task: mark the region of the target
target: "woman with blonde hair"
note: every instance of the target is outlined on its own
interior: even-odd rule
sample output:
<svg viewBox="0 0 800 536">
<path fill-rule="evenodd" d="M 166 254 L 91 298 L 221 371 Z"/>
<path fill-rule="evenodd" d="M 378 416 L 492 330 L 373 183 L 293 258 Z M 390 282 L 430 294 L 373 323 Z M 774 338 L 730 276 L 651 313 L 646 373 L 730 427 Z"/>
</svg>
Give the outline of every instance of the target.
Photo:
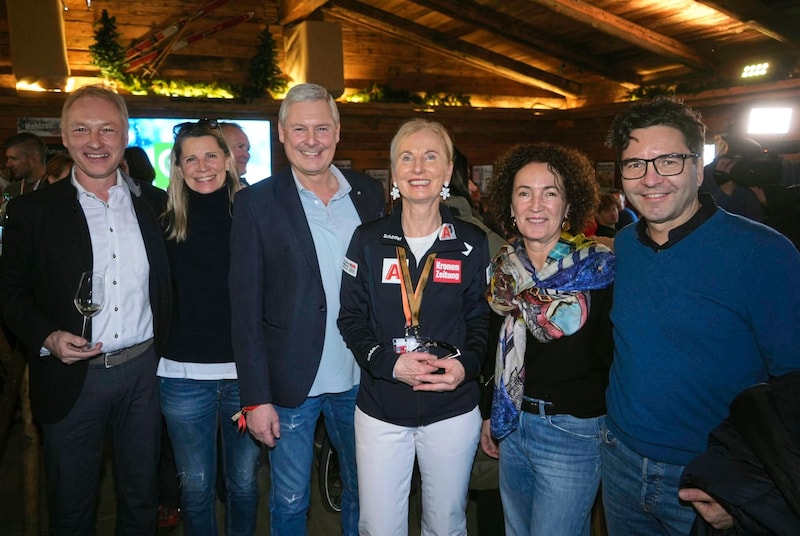
<svg viewBox="0 0 800 536">
<path fill-rule="evenodd" d="M 402 200 L 388 217 L 360 226 L 352 238 L 345 261 L 338 326 L 363 370 L 355 417 L 356 450 L 360 509 L 359 533 L 365 535 L 407 534 L 408 498 L 415 458 L 421 472 L 422 534 L 466 535 L 466 504 L 468 483 L 480 429 L 478 376 L 485 351 L 488 309 L 484 295 L 489 254 L 486 234 L 476 226 L 455 218 L 442 201 L 448 197 L 453 164 L 453 146 L 447 131 L 439 123 L 417 119 L 402 124 L 391 144 L 392 197 Z"/>
<path fill-rule="evenodd" d="M 168 343 L 158 366 L 162 409 L 173 446 L 181 488 L 181 504 L 185 535 L 216 534 L 215 496 L 217 468 L 217 434 L 221 430 L 226 495 L 226 535 L 251 535 L 255 532 L 258 491 L 257 476 L 259 445 L 249 434 L 240 432 L 231 417 L 241 409 L 237 375 L 231 340 L 231 308 L 227 282 L 230 258 L 229 245 L 233 196 L 241 188 L 231 153 L 215 121 L 202 120 L 196 123 L 184 123 L 174 128 L 175 142 L 172 153 L 168 203 L 164 218 L 166 240 L 173 285 L 173 309 Z"/>
</svg>

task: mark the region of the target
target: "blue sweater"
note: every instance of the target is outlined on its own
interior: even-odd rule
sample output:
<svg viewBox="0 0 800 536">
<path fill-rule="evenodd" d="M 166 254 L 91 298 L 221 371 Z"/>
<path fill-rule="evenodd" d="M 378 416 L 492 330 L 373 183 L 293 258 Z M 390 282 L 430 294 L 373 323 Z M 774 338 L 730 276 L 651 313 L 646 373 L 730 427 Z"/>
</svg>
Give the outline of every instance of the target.
<svg viewBox="0 0 800 536">
<path fill-rule="evenodd" d="M 694 456 L 705 451 L 709 432 L 727 416 L 729 404 L 738 393 L 754 384 L 800 368 L 800 255 L 788 240 L 767 227 L 719 210 L 684 239 L 658 252 L 638 241 L 635 226 L 626 227 L 616 237 L 617 272 L 611 317 L 614 325 L 615 354 L 607 391 L 608 427 L 622 442 L 642 456 L 677 465 L 686 465 Z"/>
</svg>

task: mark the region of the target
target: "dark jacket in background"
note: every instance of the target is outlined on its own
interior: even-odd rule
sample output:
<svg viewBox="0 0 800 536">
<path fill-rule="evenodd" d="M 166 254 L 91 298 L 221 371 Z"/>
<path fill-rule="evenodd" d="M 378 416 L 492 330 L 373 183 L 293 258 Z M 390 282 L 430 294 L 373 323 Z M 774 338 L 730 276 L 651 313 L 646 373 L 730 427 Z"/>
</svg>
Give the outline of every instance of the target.
<svg viewBox="0 0 800 536">
<path fill-rule="evenodd" d="M 730 416 L 710 434 L 708 451 L 687 464 L 681 479 L 681 488 L 702 488 L 732 515 L 735 523 L 733 528 L 724 531 L 715 529 L 698 516 L 691 535 L 800 535 L 800 370 L 775 378 L 766 383 L 758 384 L 744 391 L 732 402 Z"/>
</svg>

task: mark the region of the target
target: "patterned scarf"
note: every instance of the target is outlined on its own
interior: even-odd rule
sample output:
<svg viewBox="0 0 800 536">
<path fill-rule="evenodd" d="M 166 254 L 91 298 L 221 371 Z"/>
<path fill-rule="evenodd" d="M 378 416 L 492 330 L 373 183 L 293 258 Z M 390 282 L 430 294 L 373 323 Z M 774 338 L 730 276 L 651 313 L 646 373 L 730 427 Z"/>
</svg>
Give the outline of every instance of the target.
<svg viewBox="0 0 800 536">
<path fill-rule="evenodd" d="M 524 389 L 525 374 L 524 359 L 528 330 L 538 341 L 547 342 L 576 333 L 587 320 L 591 303 L 589 291 L 608 287 L 614 281 L 615 257 L 608 248 L 580 234 L 575 237 L 563 232 L 558 242 L 550 253 L 544 267 L 537 272 L 531 263 L 521 239 L 503 247 L 491 262 L 488 298 L 491 308 L 505 318 L 498 343 L 491 420 L 492 434 L 500 440 L 516 428 Z"/>
</svg>

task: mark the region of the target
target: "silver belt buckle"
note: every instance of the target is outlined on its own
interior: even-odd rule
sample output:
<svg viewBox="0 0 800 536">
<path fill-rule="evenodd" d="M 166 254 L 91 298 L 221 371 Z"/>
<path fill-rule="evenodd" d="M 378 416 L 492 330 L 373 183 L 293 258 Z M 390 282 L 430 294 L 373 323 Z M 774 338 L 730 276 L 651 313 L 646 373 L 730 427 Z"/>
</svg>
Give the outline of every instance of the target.
<svg viewBox="0 0 800 536">
<path fill-rule="evenodd" d="M 125 348 L 103 354 L 104 362 L 104 368 L 108 369 L 109 368 L 113 368 L 114 365 L 110 365 L 108 361 L 109 357 L 114 357 L 123 353 L 131 347 Z"/>
</svg>

